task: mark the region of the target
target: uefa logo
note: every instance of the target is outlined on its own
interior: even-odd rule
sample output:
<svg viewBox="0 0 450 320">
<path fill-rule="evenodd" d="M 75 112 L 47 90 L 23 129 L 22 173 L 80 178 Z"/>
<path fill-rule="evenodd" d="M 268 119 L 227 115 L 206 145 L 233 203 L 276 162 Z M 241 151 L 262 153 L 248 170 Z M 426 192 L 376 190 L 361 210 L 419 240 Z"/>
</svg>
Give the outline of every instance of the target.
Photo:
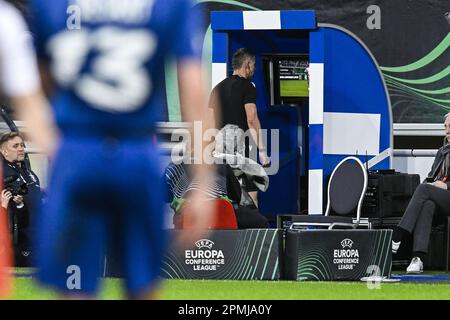
<svg viewBox="0 0 450 320">
<path fill-rule="evenodd" d="M 198 249 L 205 248 L 211 250 L 214 245 L 214 242 L 208 239 L 202 239 L 197 241 L 196 240 L 195 244 Z"/>
<path fill-rule="evenodd" d="M 345 239 L 341 241 L 341 245 L 343 249 L 347 248 L 351 249 L 353 245 L 354 242 L 350 239 L 346 238 L 348 239 Z"/>
</svg>

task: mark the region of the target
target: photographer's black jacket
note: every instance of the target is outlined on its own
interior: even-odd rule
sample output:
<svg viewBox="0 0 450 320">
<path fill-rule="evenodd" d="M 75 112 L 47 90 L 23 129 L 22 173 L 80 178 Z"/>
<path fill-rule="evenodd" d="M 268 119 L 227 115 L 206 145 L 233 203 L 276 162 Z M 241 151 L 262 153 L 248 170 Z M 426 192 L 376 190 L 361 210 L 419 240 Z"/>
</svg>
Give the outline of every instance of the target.
<svg viewBox="0 0 450 320">
<path fill-rule="evenodd" d="M 16 180 L 14 185 L 21 185 L 22 182 L 26 183 L 28 192 L 23 196 L 24 200 L 24 207 L 19 209 L 12 200 L 10 200 L 8 213 L 11 224 L 13 238 L 15 259 L 16 266 L 28 267 L 33 266 L 33 251 L 35 246 L 33 240 L 35 231 L 34 228 L 35 222 L 33 221 L 38 214 L 38 211 L 41 205 L 42 197 L 40 182 L 36 174 L 23 163 L 12 163 L 3 159 L 3 188 L 7 187 L 6 181 Z"/>
<path fill-rule="evenodd" d="M 40 206 L 42 198 L 39 178 L 37 176 L 32 170 L 26 167 L 25 163 L 13 163 L 6 161 L 8 160 L 3 159 L 3 178 L 5 181 L 8 177 L 15 176 L 19 179 L 27 184 L 28 193 L 24 195 L 24 203 L 26 207 L 28 212 L 32 214 L 36 213 Z"/>
</svg>

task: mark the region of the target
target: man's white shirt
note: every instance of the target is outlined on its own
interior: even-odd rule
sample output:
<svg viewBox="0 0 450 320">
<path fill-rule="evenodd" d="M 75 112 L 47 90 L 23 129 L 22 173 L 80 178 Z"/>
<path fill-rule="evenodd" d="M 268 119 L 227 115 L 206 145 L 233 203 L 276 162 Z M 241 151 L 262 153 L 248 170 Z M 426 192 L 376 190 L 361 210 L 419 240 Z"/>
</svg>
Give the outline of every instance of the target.
<svg viewBox="0 0 450 320">
<path fill-rule="evenodd" d="M 0 91 L 11 97 L 28 95 L 36 91 L 39 87 L 40 83 L 37 65 L 32 43 L 32 37 L 20 12 L 12 5 L 2 0 L 0 0 Z"/>
</svg>

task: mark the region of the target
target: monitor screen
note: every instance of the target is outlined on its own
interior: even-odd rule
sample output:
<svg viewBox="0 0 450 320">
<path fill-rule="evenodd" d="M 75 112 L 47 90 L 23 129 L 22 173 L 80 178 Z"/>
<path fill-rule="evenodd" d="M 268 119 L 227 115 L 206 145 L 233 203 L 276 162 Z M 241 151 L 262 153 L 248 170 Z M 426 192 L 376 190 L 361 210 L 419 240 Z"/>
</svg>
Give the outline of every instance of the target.
<svg viewBox="0 0 450 320">
<path fill-rule="evenodd" d="M 308 73 L 309 61 L 306 59 L 299 59 L 284 59 L 278 61 L 279 67 L 279 73 L 280 95 L 281 98 L 299 97 L 309 97 L 309 90 L 308 88 L 309 84 Z"/>
<path fill-rule="evenodd" d="M 307 106 L 309 101 L 309 55 L 305 54 L 277 54 L 273 55 L 267 55 L 263 57 L 264 67 L 264 71 L 270 103 L 271 106 L 281 106 L 285 105 L 294 106 Z"/>
</svg>

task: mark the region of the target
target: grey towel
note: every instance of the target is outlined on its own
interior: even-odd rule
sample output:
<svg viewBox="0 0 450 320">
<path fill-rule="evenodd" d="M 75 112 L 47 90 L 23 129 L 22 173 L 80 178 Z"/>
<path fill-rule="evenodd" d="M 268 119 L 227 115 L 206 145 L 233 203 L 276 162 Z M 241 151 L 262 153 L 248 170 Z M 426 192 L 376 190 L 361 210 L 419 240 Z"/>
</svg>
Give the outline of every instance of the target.
<svg viewBox="0 0 450 320">
<path fill-rule="evenodd" d="M 266 191 L 269 185 L 269 178 L 263 167 L 255 161 L 244 156 L 244 138 L 245 138 L 243 130 L 235 125 L 231 125 L 229 124 L 222 128 L 216 136 L 215 150 L 213 153 L 214 158 L 217 160 L 216 163 L 220 163 L 218 161 L 224 162 L 232 167 L 236 177 L 238 177 L 244 173 L 249 179 L 253 181 L 257 188 L 262 191 Z"/>
</svg>

